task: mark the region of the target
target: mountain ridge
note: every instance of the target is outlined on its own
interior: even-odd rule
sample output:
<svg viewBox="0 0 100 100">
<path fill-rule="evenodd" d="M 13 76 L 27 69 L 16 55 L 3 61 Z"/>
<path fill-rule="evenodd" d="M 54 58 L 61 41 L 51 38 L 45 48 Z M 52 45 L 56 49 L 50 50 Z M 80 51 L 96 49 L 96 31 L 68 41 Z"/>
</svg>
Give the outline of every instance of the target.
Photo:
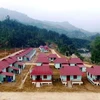
<svg viewBox="0 0 100 100">
<path fill-rule="evenodd" d="M 34 19 L 29 17 L 25 14 L 15 11 L 6 9 L 4 8 L 0 8 L 0 20 L 4 20 L 7 15 L 9 15 L 11 19 L 14 19 L 25 24 L 32 25 L 40 28 L 43 29 L 51 30 L 57 32 L 61 34 L 65 34 L 69 37 L 74 38 L 87 38 L 87 37 L 92 35 L 91 32 L 86 31 L 82 29 L 80 29 L 71 24 L 67 21 L 62 22 L 58 22 L 46 21 L 42 21 Z"/>
</svg>

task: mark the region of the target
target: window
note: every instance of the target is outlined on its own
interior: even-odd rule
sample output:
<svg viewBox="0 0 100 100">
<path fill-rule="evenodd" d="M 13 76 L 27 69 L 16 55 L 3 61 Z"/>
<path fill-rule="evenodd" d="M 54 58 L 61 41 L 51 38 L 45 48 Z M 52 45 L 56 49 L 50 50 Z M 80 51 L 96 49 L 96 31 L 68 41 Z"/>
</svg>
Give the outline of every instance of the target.
<svg viewBox="0 0 100 100">
<path fill-rule="evenodd" d="M 77 79 L 77 75 L 74 75 L 74 79 Z"/>
<path fill-rule="evenodd" d="M 44 78 L 47 78 L 47 75 L 44 75 Z"/>
<path fill-rule="evenodd" d="M 89 77 L 89 73 L 88 71 L 88 75 Z"/>
<path fill-rule="evenodd" d="M 92 75 L 91 73 L 91 77 L 92 79 Z"/>
</svg>

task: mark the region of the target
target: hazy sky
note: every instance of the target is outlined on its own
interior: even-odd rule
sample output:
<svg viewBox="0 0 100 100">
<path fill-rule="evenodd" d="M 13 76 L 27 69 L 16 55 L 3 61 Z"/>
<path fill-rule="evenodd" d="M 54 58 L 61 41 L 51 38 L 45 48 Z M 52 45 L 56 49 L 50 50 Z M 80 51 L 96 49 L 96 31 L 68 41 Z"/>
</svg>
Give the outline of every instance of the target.
<svg viewBox="0 0 100 100">
<path fill-rule="evenodd" d="M 19 12 L 25 13 L 26 14 L 30 17 L 34 18 L 35 19 L 43 20 L 54 21 L 59 21 L 59 22 L 63 21 L 67 21 L 77 27 L 82 28 L 89 31 L 95 32 L 100 32 L 100 0 L 0 0 L 0 7 L 7 8 L 11 10 L 15 10 Z"/>
</svg>

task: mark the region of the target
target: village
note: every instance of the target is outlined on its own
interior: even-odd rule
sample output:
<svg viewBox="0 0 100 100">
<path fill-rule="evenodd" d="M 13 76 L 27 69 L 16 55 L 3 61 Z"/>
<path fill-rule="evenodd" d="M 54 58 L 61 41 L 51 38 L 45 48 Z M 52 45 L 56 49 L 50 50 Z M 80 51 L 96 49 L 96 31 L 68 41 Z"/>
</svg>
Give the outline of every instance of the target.
<svg viewBox="0 0 100 100">
<path fill-rule="evenodd" d="M 89 66 L 85 66 L 87 65 L 79 58 L 75 56 L 67 57 L 61 54 L 57 51 L 48 47 L 49 46 L 41 46 L 38 48 L 27 48 L 19 51 L 7 56 L 7 57 L 1 59 L 0 62 L 0 92 L 5 91 L 17 91 L 36 92 L 34 91 L 43 92 L 67 92 L 65 91 L 72 92 L 78 91 L 95 92 L 100 92 L 100 86 L 99 88 L 100 82 L 100 66 L 93 65 Z"/>
</svg>

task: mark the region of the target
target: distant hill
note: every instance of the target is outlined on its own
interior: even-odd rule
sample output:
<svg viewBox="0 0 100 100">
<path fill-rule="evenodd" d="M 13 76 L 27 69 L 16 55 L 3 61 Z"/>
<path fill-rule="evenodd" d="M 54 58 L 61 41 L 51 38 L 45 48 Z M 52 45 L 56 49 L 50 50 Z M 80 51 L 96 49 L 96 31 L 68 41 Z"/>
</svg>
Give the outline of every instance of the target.
<svg viewBox="0 0 100 100">
<path fill-rule="evenodd" d="M 0 8 L 0 20 L 4 20 L 7 15 L 9 15 L 11 19 L 14 19 L 25 24 L 34 25 L 32 26 L 37 26 L 38 28 L 50 30 L 57 32 L 61 34 L 63 33 L 64 34 L 68 36 L 68 37 L 75 38 L 87 38 L 87 37 L 92 35 L 93 34 L 89 32 L 82 29 L 80 29 L 72 25 L 68 22 L 57 22 L 43 21 L 33 19 L 24 14 L 19 12 L 6 9 L 2 8 Z"/>
<path fill-rule="evenodd" d="M 95 37 L 100 37 L 100 33 L 96 33 L 96 34 L 89 37 L 91 39 L 89 40 L 93 40 L 97 38 Z"/>
</svg>

